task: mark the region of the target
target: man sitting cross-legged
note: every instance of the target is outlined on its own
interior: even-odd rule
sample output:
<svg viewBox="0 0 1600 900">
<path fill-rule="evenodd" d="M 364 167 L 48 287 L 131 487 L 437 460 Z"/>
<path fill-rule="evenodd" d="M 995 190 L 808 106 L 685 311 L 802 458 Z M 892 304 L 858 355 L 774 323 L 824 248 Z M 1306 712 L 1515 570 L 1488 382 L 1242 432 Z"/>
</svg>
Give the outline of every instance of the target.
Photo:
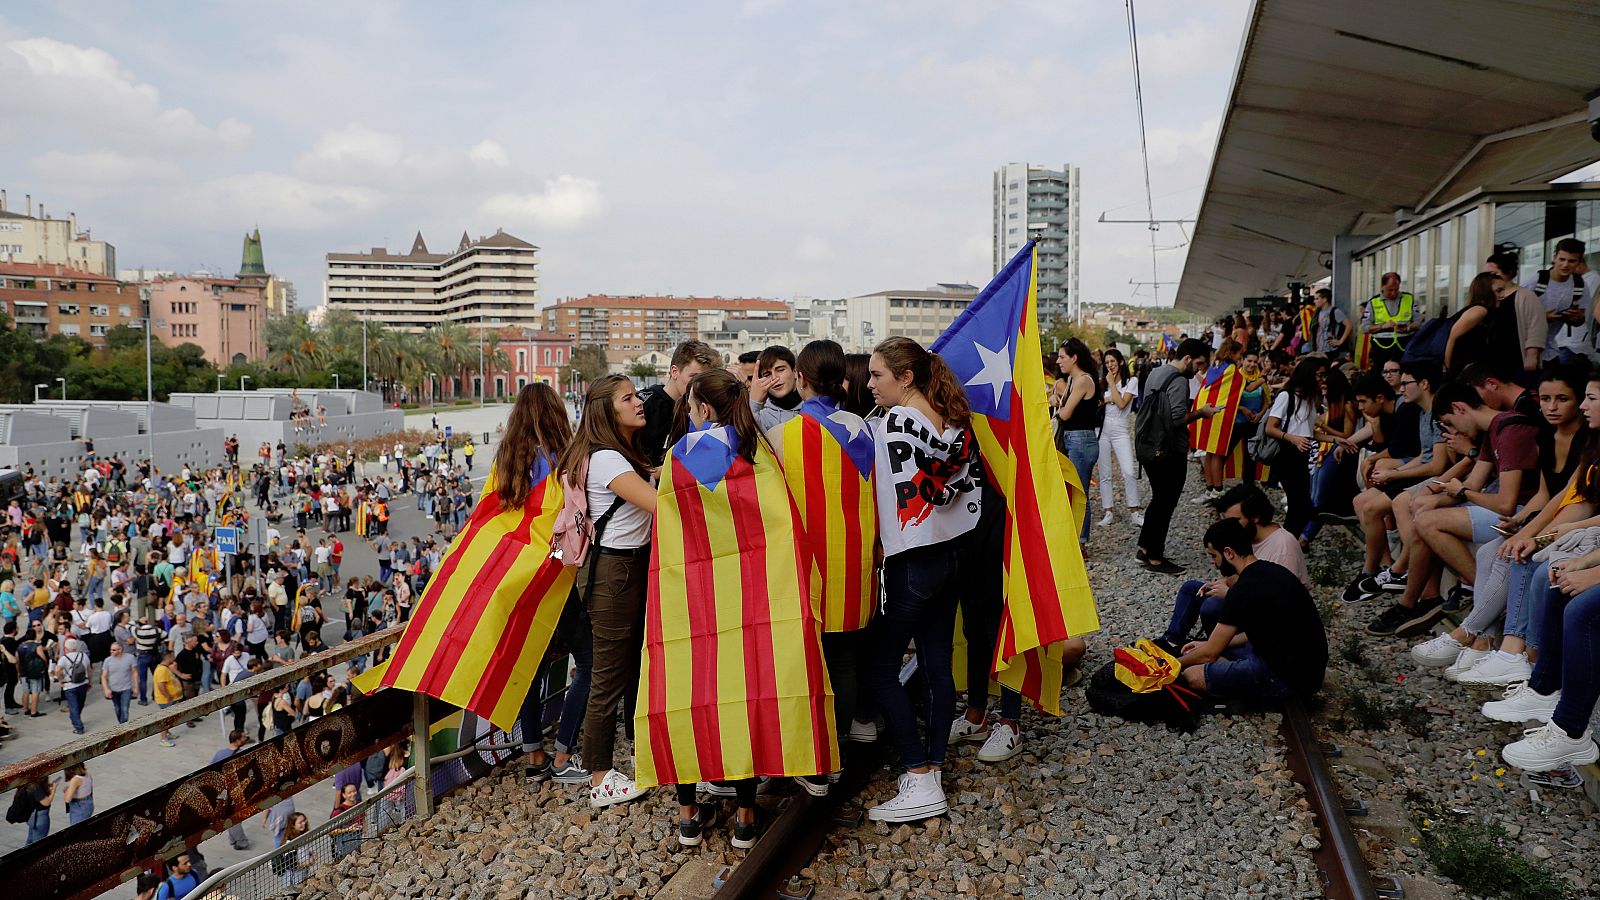
<svg viewBox="0 0 1600 900">
<path fill-rule="evenodd" d="M 1328 655 L 1326 634 L 1317 610 L 1305 586 L 1287 568 L 1255 557 L 1251 531 L 1234 519 L 1225 518 L 1212 525 L 1205 534 L 1206 550 L 1226 582 L 1218 589 L 1223 599 L 1209 638 L 1183 645 L 1179 661 L 1183 667 L 1180 676 L 1187 687 L 1221 697 L 1263 702 L 1315 695 L 1323 683 Z"/>
</svg>

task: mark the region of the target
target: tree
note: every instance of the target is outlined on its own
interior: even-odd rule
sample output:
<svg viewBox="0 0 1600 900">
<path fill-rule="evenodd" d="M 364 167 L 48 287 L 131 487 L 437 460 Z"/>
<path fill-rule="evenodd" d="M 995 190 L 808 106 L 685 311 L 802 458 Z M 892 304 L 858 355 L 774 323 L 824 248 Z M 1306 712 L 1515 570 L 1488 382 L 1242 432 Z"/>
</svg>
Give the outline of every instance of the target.
<svg viewBox="0 0 1600 900">
<path fill-rule="evenodd" d="M 631 376 L 642 379 L 659 379 L 659 369 L 652 363 L 643 359 L 638 359 L 629 364 L 626 372 Z"/>
<path fill-rule="evenodd" d="M 581 346 L 574 349 L 570 358 L 570 363 L 561 370 L 563 384 L 575 379 L 580 382 L 588 383 L 607 373 L 609 369 L 609 362 L 604 348 L 597 346 Z"/>
</svg>

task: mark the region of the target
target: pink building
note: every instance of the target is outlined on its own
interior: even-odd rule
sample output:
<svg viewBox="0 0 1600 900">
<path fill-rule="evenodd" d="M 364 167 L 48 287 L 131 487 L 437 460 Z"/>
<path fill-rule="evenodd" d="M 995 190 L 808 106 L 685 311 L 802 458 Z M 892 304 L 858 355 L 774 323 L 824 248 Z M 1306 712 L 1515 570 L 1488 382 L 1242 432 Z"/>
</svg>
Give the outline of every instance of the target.
<svg viewBox="0 0 1600 900">
<path fill-rule="evenodd" d="M 507 373 L 491 367 L 488 374 L 490 396 L 502 396 L 514 394 L 530 382 L 545 382 L 563 390 L 560 380 L 560 370 L 569 363 L 573 345 L 572 339 L 563 334 L 535 329 L 510 327 L 499 330 L 500 346 L 511 366 Z M 476 381 L 476 372 L 469 374 L 472 381 Z"/>
<path fill-rule="evenodd" d="M 194 343 L 201 347 L 207 359 L 224 369 L 233 364 L 262 359 L 266 354 L 265 336 L 266 306 L 262 288 L 247 278 L 231 279 L 200 276 L 180 276 L 158 279 L 150 284 L 152 314 L 158 324 L 165 320 L 168 327 L 162 339 L 169 344 Z"/>
</svg>

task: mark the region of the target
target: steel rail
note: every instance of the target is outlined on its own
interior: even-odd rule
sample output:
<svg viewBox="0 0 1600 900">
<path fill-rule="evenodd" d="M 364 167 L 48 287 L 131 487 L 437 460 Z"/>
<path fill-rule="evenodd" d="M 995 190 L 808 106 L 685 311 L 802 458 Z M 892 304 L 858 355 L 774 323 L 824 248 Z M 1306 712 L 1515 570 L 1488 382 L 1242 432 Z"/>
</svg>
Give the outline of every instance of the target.
<svg viewBox="0 0 1600 900">
<path fill-rule="evenodd" d="M 1287 761 L 1304 787 L 1323 834 L 1323 843 L 1313 854 L 1324 881 L 1325 896 L 1333 900 L 1380 900 L 1381 896 L 1374 886 L 1364 853 L 1347 816 L 1343 795 L 1335 781 L 1318 743 L 1308 715 L 1301 701 L 1291 700 L 1285 706 L 1281 731 L 1287 742 Z"/>
</svg>

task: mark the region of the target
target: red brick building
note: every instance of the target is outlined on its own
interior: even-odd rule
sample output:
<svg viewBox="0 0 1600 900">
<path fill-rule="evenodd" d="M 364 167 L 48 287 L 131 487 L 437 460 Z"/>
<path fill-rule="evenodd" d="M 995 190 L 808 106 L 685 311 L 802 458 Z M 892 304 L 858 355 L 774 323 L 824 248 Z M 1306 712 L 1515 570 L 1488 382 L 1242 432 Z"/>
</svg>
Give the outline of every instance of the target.
<svg viewBox="0 0 1600 900">
<path fill-rule="evenodd" d="M 133 324 L 144 314 L 137 288 L 113 278 L 55 264 L 0 262 L 0 306 L 11 318 L 15 328 L 40 339 L 56 334 L 78 336 L 95 345 L 103 345 L 106 331 L 115 326 Z"/>
<path fill-rule="evenodd" d="M 585 297 L 564 299 L 544 310 L 546 330 L 569 337 L 575 347 L 602 346 L 614 371 L 652 352 L 669 356 L 676 344 L 719 330 L 728 316 L 744 319 L 790 319 L 790 308 L 784 301 L 754 298 L 589 295 Z"/>
</svg>

